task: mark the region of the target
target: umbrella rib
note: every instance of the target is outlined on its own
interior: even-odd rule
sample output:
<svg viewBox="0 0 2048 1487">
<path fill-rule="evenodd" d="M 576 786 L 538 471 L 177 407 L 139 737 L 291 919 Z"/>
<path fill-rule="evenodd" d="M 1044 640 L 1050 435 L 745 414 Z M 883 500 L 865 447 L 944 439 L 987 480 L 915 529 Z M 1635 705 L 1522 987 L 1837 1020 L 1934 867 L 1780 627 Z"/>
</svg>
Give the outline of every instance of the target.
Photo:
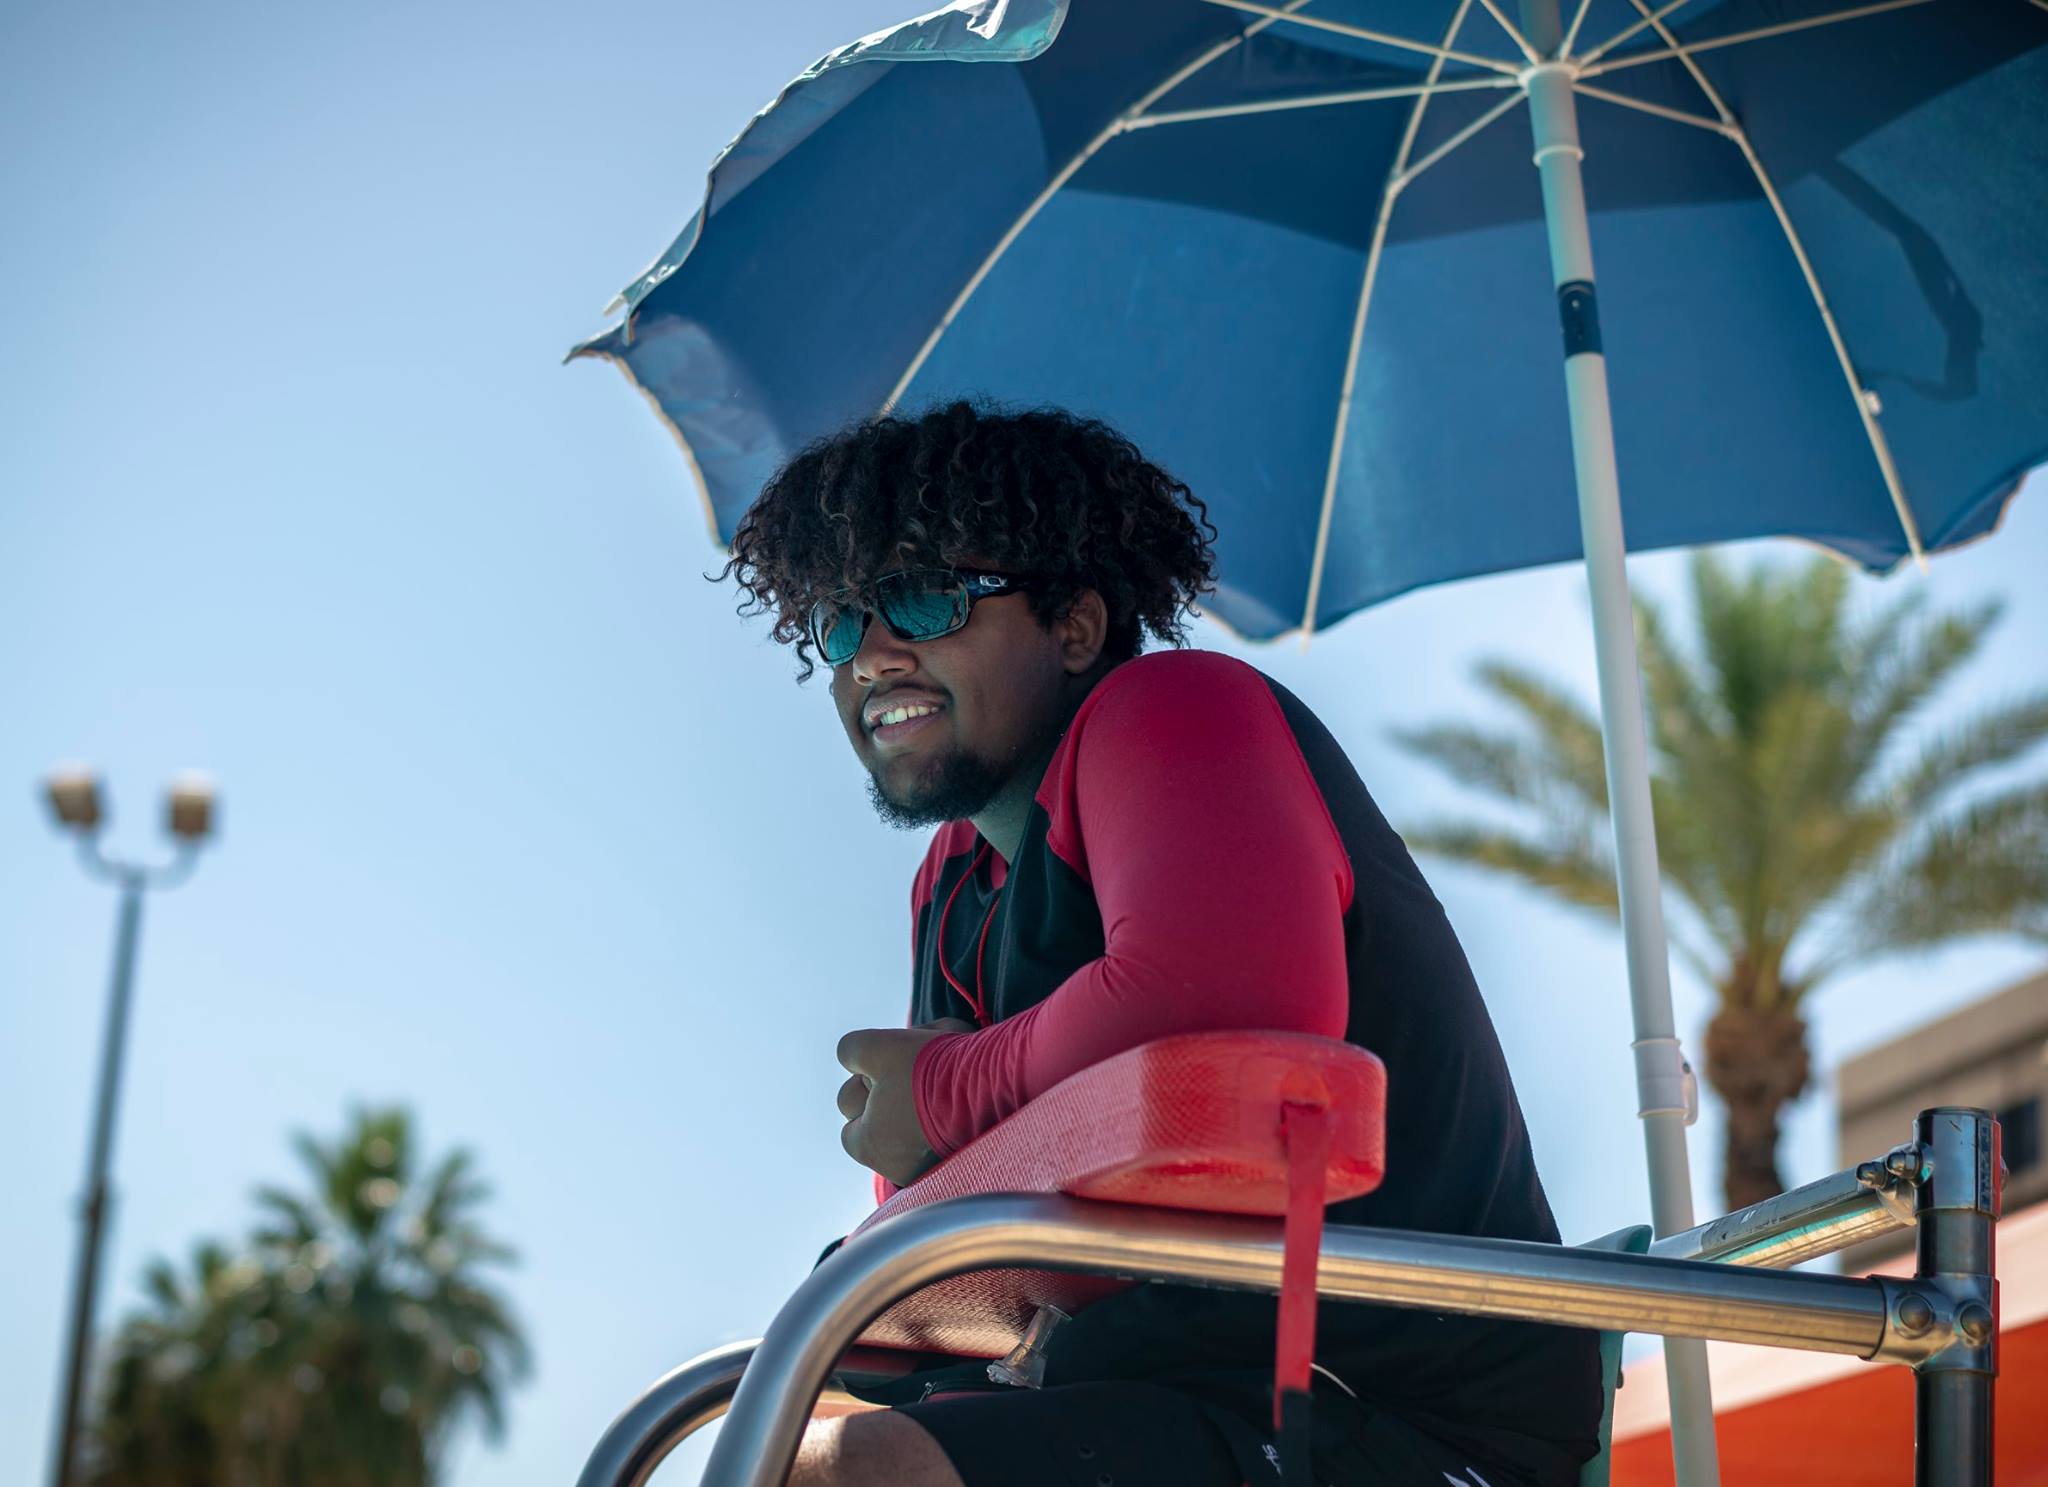
<svg viewBox="0 0 2048 1487">
<path fill-rule="evenodd" d="M 1722 121 L 1666 107 L 1586 84 L 1575 84 L 1575 92 L 1612 104 L 1699 128 L 1729 138 L 1734 136 L 1729 125 Z"/>
<path fill-rule="evenodd" d="M 1281 10 L 1223 40 L 1149 90 L 1096 134 L 1039 192 L 995 244 L 932 329 L 879 408 L 877 417 L 890 414 L 957 316 L 1001 258 L 1045 205 L 1101 147 L 1128 128 L 1133 120 L 1149 106 L 1218 59 L 1288 14 Z M 1289 0 L 1288 11 L 1306 4 L 1311 0 Z"/>
<path fill-rule="evenodd" d="M 1799 266 L 1833 348 L 1913 558 L 1924 573 L 1927 562 L 1918 525 L 1907 500 L 1889 445 L 1876 417 L 1876 397 L 1863 385 L 1850 357 L 1847 345 L 1811 260 L 1777 190 L 1741 124 L 1690 53 L 1697 49 L 1681 46 L 1660 21 L 1655 27 L 1717 112 L 1728 137 L 1738 146 L 1772 209 Z M 1901 8 L 1897 3 L 1864 9 L 1866 14 L 1873 10 Z M 1643 0 L 1631 0 L 1639 11 L 1647 10 Z M 1922 3 L 1926 0 L 1904 0 L 1908 3 Z"/>
<path fill-rule="evenodd" d="M 1542 59 L 1523 34 L 1508 18 L 1498 6 L 1497 0 L 1480 0 L 1483 6 L 1507 34 L 1531 65 L 1537 64 Z"/>
<path fill-rule="evenodd" d="M 1519 92 L 1504 100 L 1451 136 L 1402 172 L 1397 179 L 1397 187 L 1404 188 L 1420 175 L 1524 101 L 1525 95 Z"/>
<path fill-rule="evenodd" d="M 1577 8 L 1560 46 L 1559 53 L 1561 57 L 1569 58 L 1580 30 L 1589 12 L 1592 0 L 1580 0 Z"/>
<path fill-rule="evenodd" d="M 1369 41 L 1394 48 L 1428 55 L 1439 60 L 1454 60 L 1514 76 L 1520 71 L 1515 65 L 1496 59 L 1423 42 L 1342 22 L 1304 15 L 1258 3 L 1254 0 L 1203 0 L 1203 2 L 1296 25 Z"/>
<path fill-rule="evenodd" d="M 1627 56 L 1587 67 L 1584 75 L 1590 76 L 1654 62 L 1676 59 L 1683 61 L 1698 53 L 1816 27 L 1842 22 L 1928 3 L 1932 0 L 1880 0 L 1880 2 L 1809 18 L 1681 44 L 1659 25 L 1659 33 L 1667 44 L 1666 49 Z"/>
<path fill-rule="evenodd" d="M 1408 177 L 1405 168 L 1430 97 L 1426 92 L 1416 98 L 1380 199 L 1357 302 L 1333 429 L 1302 622 L 1302 642 L 1305 649 L 1314 631 L 1328 549 L 1338 477 L 1364 331 L 1393 206 Z M 1470 8 L 1471 0 L 1460 0 L 1443 38 L 1445 48 L 1455 39 Z M 1433 84 L 1440 74 L 1445 59 L 1441 55 L 1432 61 L 1429 78 Z"/>
<path fill-rule="evenodd" d="M 1127 121 L 1126 130 L 1299 109 L 1388 99 L 1409 98 L 1456 92 L 1491 90 L 1519 87 L 1516 78 L 1489 74 L 1482 78 L 1453 80 L 1448 82 L 1360 90 L 1141 115 Z"/>
<path fill-rule="evenodd" d="M 1589 67 L 1613 49 L 1651 26 L 1658 24 L 1665 16 L 1691 2 L 1691 0 L 1668 0 L 1654 12 L 1645 12 L 1637 21 L 1595 46 L 1577 59 L 1582 68 Z"/>
</svg>

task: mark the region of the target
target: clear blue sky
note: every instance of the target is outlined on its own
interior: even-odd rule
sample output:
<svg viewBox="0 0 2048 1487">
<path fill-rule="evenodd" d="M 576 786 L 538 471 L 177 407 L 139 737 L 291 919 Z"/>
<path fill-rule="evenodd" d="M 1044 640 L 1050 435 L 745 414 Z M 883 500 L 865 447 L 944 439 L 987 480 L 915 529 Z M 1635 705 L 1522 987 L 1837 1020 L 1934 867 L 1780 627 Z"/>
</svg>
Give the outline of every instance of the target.
<svg viewBox="0 0 2048 1487">
<path fill-rule="evenodd" d="M 180 766 L 208 766 L 224 784 L 224 832 L 191 885 L 150 905 L 123 1118 L 106 1319 L 130 1303 L 145 1258 L 243 1225 L 252 1183 L 289 1174 L 292 1128 L 334 1129 L 351 1101 L 407 1101 L 433 1144 L 472 1144 L 500 1187 L 492 1219 L 525 1256 L 509 1283 L 539 1353 L 503 1451 L 464 1450 L 459 1485 L 567 1483 L 602 1425 L 655 1374 L 715 1342 L 757 1332 L 820 1247 L 863 1211 L 867 1185 L 837 1149 L 832 1044 L 846 1028 L 901 1020 L 908 877 L 920 843 L 877 826 L 827 706 L 700 575 L 716 557 L 676 450 L 613 371 L 558 358 L 692 211 L 709 158 L 784 81 L 824 50 L 907 12 L 902 0 L 746 4 L 135 5 L 20 0 L 0 13 L 0 1039 L 0 1121 L 16 1151 L 0 1231 L 0 1480 L 42 1480 L 113 905 L 44 824 L 36 782 L 56 760 L 90 759 L 111 778 L 117 847 L 151 848 L 159 784 Z M 1587 1236 L 1644 1214 L 1615 936 L 1477 876 L 1433 873 L 1493 1003 L 1567 1236 Z M 1468 584 L 1402 599 L 1317 641 L 1254 656 L 1321 711 L 1397 818 L 1452 804 L 1446 789 L 1384 743 L 1385 728 L 1469 707 L 1468 663 L 1489 648 L 1550 664 L 1592 688 L 1581 579 L 1568 568 Z M 2004 592 L 2012 614 L 1957 702 L 2038 684 L 2048 650 L 2048 489 L 2034 492 L 1996 538 L 1915 578 L 1939 603 Z M 1827 1061 L 2037 965 L 2023 946 L 1989 941 L 1844 980 L 1819 998 L 1817 1045 Z M 1790 1158 L 1801 1179 L 1833 1167 L 1825 1090 L 1797 1115 Z M 1637 562 L 1645 589 L 1676 592 L 1676 559 Z M 1714 1182 L 1711 1120 L 1696 1143 L 1703 1195 Z M 1697 1031 L 1701 989 L 1680 980 L 1681 1026 Z"/>
</svg>

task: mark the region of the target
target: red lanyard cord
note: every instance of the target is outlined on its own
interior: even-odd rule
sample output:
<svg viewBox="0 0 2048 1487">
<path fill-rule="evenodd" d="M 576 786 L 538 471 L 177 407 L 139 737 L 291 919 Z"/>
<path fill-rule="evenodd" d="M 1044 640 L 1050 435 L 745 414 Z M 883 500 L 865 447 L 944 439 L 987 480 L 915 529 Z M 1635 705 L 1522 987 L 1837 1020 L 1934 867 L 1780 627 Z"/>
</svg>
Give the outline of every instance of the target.
<svg viewBox="0 0 2048 1487">
<path fill-rule="evenodd" d="M 1000 899 L 999 890 L 994 894 L 977 939 L 975 955 L 975 987 L 972 992 L 951 970 L 947 955 L 946 927 L 954 903 L 962 889 L 992 852 L 991 845 L 985 842 L 950 893 L 939 917 L 937 939 L 937 958 L 943 977 L 974 1013 L 978 1024 L 989 1026 L 983 980 L 986 943 Z"/>
</svg>

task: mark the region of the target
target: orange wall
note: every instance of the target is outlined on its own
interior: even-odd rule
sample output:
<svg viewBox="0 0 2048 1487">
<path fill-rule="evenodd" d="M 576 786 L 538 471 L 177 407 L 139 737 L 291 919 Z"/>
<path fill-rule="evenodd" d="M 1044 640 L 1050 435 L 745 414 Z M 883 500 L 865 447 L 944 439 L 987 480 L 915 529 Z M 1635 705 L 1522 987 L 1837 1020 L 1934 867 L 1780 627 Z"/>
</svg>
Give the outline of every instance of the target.
<svg viewBox="0 0 2048 1487">
<path fill-rule="evenodd" d="M 1724 1487 L 1913 1487 L 1913 1377 L 1905 1368 L 1886 1368 L 1728 1411 L 1716 1420 Z M 2005 1333 L 2000 1340 L 2000 1378 L 1994 1416 L 1996 1477 L 1999 1487 L 2048 1487 L 2048 1320 Z M 1613 1487 L 1670 1487 L 1673 1482 L 1667 1431 L 1628 1439 L 1613 1449 Z"/>
</svg>

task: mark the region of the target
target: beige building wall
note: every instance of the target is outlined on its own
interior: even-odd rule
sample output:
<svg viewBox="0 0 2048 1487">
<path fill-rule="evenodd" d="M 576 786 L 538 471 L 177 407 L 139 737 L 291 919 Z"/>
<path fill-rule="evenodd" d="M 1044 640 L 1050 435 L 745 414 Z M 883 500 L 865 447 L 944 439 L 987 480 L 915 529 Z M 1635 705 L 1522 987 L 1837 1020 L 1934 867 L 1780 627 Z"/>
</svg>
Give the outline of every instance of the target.
<svg viewBox="0 0 2048 1487">
<path fill-rule="evenodd" d="M 1842 1167 L 1876 1156 L 1910 1137 L 1917 1112 L 1934 1105 L 1974 1106 L 1993 1110 L 2005 1125 L 2005 1156 L 2010 1171 L 2005 1200 L 2007 1213 L 2048 1198 L 2048 1161 L 2043 1154 L 2043 1138 L 2048 1135 L 2048 970 L 1847 1060 L 1838 1071 L 1838 1139 Z M 1853 1274 L 1911 1247 L 1910 1234 L 1900 1234 L 1844 1253 L 1843 1268 Z"/>
</svg>

